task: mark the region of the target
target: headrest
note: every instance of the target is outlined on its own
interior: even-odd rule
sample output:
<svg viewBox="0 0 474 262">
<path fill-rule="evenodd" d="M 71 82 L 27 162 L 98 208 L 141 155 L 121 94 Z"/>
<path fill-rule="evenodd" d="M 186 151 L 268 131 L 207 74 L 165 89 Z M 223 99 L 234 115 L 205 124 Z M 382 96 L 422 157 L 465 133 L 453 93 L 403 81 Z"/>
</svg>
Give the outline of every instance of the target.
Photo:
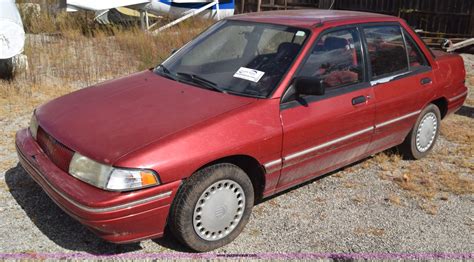
<svg viewBox="0 0 474 262">
<path fill-rule="evenodd" d="M 348 44 L 349 44 L 347 40 L 343 38 L 335 37 L 328 37 L 325 39 L 324 46 L 327 51 L 329 51 L 337 49 L 345 49 Z"/>
<path fill-rule="evenodd" d="M 283 43 L 281 43 L 278 47 L 277 53 L 280 54 L 286 54 L 284 55 L 293 54 L 297 54 L 295 53 L 299 50 L 300 46 L 301 45 L 293 43 L 285 42 Z"/>
</svg>

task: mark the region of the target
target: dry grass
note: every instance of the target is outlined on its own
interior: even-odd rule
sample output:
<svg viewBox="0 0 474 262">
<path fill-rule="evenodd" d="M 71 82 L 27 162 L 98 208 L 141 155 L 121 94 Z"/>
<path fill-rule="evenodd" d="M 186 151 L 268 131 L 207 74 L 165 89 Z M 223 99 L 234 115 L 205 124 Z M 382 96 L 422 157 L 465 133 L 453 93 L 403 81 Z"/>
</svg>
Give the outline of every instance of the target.
<svg viewBox="0 0 474 262">
<path fill-rule="evenodd" d="M 374 157 L 373 159 L 378 166 L 382 171 L 389 171 L 393 169 L 393 167 L 398 165 L 402 159 L 400 155 L 391 153 L 382 153 L 384 154 L 379 154 Z"/>
<path fill-rule="evenodd" d="M 156 36 L 153 36 L 145 33 L 136 27 L 123 31 L 115 35 L 115 38 L 121 50 L 132 50 L 134 56 L 139 62 L 137 69 L 142 70 L 146 69 L 156 65 L 170 55 L 171 51 L 182 46 L 193 38 L 203 30 L 212 24 L 212 21 L 206 20 L 198 20 L 190 20 L 176 26 L 171 30 L 165 31 Z"/>
<path fill-rule="evenodd" d="M 12 82 L 0 82 L 0 98 L 9 100 L 13 97 L 26 97 L 30 98 L 39 94 L 47 100 L 63 94 L 68 91 L 97 83 L 105 80 L 122 76 L 156 66 L 170 54 L 171 50 L 180 47 L 204 29 L 213 23 L 213 21 L 203 20 L 190 20 L 155 36 L 140 30 L 138 26 L 125 27 L 121 26 L 94 26 L 87 13 L 69 14 L 66 20 L 66 14 L 51 15 L 46 10 L 37 15 L 26 16 L 25 23 L 26 31 L 34 33 L 28 35 L 25 45 L 25 53 L 28 57 L 29 69 L 25 72 L 16 76 Z M 40 101 L 27 99 L 35 105 Z"/>
<path fill-rule="evenodd" d="M 366 201 L 366 197 L 365 199 L 364 195 L 360 194 L 357 194 L 356 196 L 352 198 L 352 201 L 356 203 L 362 203 Z"/>
<path fill-rule="evenodd" d="M 360 235 L 369 235 L 377 237 L 380 237 L 384 235 L 385 233 L 385 229 L 381 228 L 377 228 L 373 227 L 361 228 L 359 227 L 354 230 L 354 232 L 355 234 Z"/>
<path fill-rule="evenodd" d="M 398 154 L 391 152 L 385 152 L 377 155 L 370 160 L 361 164 L 365 168 L 375 164 L 380 169 L 379 178 L 392 181 L 406 192 L 409 192 L 408 197 L 416 199 L 419 203 L 419 207 L 429 214 L 435 215 L 438 211 L 438 205 L 443 203 L 435 200 L 449 201 L 451 195 L 470 195 L 474 194 L 474 120 L 468 117 L 457 115 L 451 115 L 442 121 L 440 138 L 444 140 L 427 158 L 416 161 L 404 161 Z M 473 107 L 474 103 L 472 96 L 474 92 L 474 77 L 469 75 L 467 83 L 471 93 L 465 103 L 466 106 Z M 404 201 L 397 196 L 390 195 L 385 198 L 386 201 L 395 205 L 400 205 Z"/>
<path fill-rule="evenodd" d="M 467 168 L 474 170 L 474 163 L 472 157 L 474 154 L 474 121 L 466 117 L 460 116 L 449 116 L 443 123 L 441 130 L 441 134 L 449 141 L 459 145 L 454 149 L 447 153 L 459 153 L 463 155 L 468 156 L 468 158 L 459 158 L 453 159 L 454 163 L 462 167 Z"/>
<path fill-rule="evenodd" d="M 419 207 L 427 213 L 431 215 L 436 215 L 438 212 L 438 206 L 430 202 L 426 203 L 421 203 Z"/>
<path fill-rule="evenodd" d="M 398 154 L 390 152 L 381 153 L 372 158 L 367 164 L 376 164 L 380 170 L 379 177 L 383 179 L 392 181 L 402 189 L 409 193 L 411 197 L 419 200 L 419 206 L 429 214 L 435 215 L 438 209 L 437 205 L 432 202 L 437 199 L 446 201 L 449 200 L 449 194 L 461 195 L 474 194 L 474 120 L 463 116 L 452 115 L 445 119 L 442 124 L 441 135 L 446 141 L 447 146 L 434 150 L 427 158 L 416 161 L 404 161 Z M 400 205 L 401 199 L 396 196 L 389 196 L 384 199 L 393 204 Z"/>
<path fill-rule="evenodd" d="M 399 196 L 395 195 L 391 194 L 393 195 L 389 195 L 386 199 L 385 197 L 385 201 L 386 201 L 392 204 L 400 206 L 402 205 L 401 200 Z"/>
</svg>

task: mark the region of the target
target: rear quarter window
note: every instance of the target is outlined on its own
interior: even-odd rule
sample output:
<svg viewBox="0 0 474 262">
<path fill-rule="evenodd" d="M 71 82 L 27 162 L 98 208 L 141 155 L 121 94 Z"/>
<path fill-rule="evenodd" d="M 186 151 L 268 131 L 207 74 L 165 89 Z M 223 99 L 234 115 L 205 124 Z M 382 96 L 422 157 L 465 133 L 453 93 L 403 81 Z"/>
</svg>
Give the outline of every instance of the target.
<svg viewBox="0 0 474 262">
<path fill-rule="evenodd" d="M 428 64 L 426 57 L 424 55 L 412 37 L 405 31 L 404 30 L 404 34 L 405 40 L 407 44 L 407 48 L 410 66 L 410 68 L 414 67 L 423 66 L 427 66 Z"/>
</svg>

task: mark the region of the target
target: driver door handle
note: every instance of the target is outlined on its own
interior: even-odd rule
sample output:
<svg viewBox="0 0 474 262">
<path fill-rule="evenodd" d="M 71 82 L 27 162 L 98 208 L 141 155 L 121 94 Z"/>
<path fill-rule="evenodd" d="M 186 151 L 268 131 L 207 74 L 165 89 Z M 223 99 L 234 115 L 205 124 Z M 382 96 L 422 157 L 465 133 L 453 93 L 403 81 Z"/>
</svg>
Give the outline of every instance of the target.
<svg viewBox="0 0 474 262">
<path fill-rule="evenodd" d="M 421 79 L 421 81 L 420 81 L 422 85 L 427 85 L 432 83 L 432 79 L 428 77 Z"/>
<path fill-rule="evenodd" d="M 356 105 L 364 103 L 368 102 L 367 101 L 367 97 L 365 96 L 359 96 L 352 99 L 352 105 Z"/>
</svg>

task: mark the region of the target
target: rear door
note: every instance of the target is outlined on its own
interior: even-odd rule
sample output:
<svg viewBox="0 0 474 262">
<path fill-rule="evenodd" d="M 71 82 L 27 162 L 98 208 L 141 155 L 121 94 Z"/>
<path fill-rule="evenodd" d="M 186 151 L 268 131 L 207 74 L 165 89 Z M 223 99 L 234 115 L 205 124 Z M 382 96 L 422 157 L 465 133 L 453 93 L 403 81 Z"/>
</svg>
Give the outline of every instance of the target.
<svg viewBox="0 0 474 262">
<path fill-rule="evenodd" d="M 434 77 L 428 61 L 410 35 L 397 23 L 388 24 L 366 25 L 363 29 L 370 68 L 369 73 L 375 96 L 376 106 L 375 129 L 374 137 L 369 149 L 370 152 L 378 152 L 401 143 L 413 126 L 423 107 L 434 94 L 433 81 Z"/>
<path fill-rule="evenodd" d="M 364 58 L 359 30 L 355 27 L 345 27 L 323 32 L 314 45 L 310 54 L 305 60 L 295 76 L 316 77 L 323 80 L 326 90 L 326 94 L 322 96 L 295 96 L 293 86 L 289 88 L 282 99 L 281 110 L 281 118 L 283 129 L 283 167 L 277 189 L 281 190 L 351 162 L 365 154 L 372 137 L 375 114 L 375 104 L 372 98 L 374 94 L 372 88 L 367 80 Z"/>
</svg>

